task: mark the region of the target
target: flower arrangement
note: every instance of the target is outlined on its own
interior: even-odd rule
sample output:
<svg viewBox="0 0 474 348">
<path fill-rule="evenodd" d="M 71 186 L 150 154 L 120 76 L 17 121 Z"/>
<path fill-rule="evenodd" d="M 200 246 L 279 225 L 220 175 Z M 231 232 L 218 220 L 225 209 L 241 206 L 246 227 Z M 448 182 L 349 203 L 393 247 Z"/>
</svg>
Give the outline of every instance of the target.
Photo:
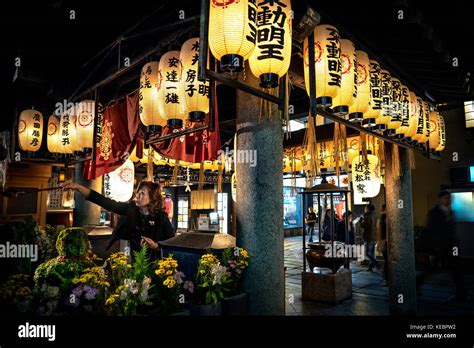
<svg viewBox="0 0 474 348">
<path fill-rule="evenodd" d="M 9 304 L 14 306 L 17 311 L 21 312 L 25 312 L 29 311 L 32 307 L 32 303 L 34 298 L 32 290 L 29 285 L 29 275 L 23 274 L 18 274 L 9 277 L 7 281 L 0 287 L 0 296 L 2 300 L 5 304 Z"/>
<path fill-rule="evenodd" d="M 40 253 L 40 260 L 45 261 L 53 258 L 58 256 L 58 252 L 56 248 L 56 243 L 59 232 L 58 229 L 48 225 L 44 226 L 36 226 L 36 242 L 38 246 Z"/>
<path fill-rule="evenodd" d="M 248 251 L 242 248 L 236 247 L 234 248 L 229 248 L 224 250 L 221 257 L 222 264 L 226 266 L 227 268 L 230 280 L 228 284 L 229 285 L 228 289 L 231 295 L 234 295 L 241 292 L 242 280 L 245 269 L 249 266 L 249 256 Z"/>
<path fill-rule="evenodd" d="M 212 254 L 205 254 L 200 259 L 196 276 L 196 287 L 197 299 L 199 303 L 208 304 L 213 304 L 225 298 L 225 292 L 227 287 L 231 281 L 229 272 L 226 267 L 221 265 L 220 262 L 216 256 Z"/>
<path fill-rule="evenodd" d="M 155 296 L 158 307 L 161 314 L 169 314 L 178 311 L 185 297 L 181 298 L 184 283 L 189 291 L 190 288 L 188 284 L 191 282 L 184 282 L 183 279 L 185 276 L 182 272 L 178 271 L 178 262 L 170 254 L 170 256 L 156 262 L 157 269 L 155 271 L 155 281 L 156 285 L 155 290 Z"/>
<path fill-rule="evenodd" d="M 71 282 L 76 285 L 72 290 L 71 293 L 66 301 L 66 305 L 76 308 L 80 307 L 84 309 L 85 311 L 99 313 L 102 311 L 102 306 L 106 291 L 110 287 L 110 283 L 107 280 L 107 275 L 104 269 L 99 267 L 93 267 L 84 270 L 80 277 L 76 277 Z"/>
</svg>

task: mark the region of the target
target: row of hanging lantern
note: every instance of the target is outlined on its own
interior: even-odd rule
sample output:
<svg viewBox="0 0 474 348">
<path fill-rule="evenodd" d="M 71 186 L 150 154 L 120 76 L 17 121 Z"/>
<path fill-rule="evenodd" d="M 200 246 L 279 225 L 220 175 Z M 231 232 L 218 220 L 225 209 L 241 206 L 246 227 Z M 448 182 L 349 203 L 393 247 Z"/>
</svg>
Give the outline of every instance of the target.
<svg viewBox="0 0 474 348">
<path fill-rule="evenodd" d="M 443 117 L 435 110 L 430 110 L 429 104 L 413 93 L 398 79 L 394 77 L 386 70 L 382 69 L 379 63 L 374 60 L 370 60 L 366 52 L 355 49 L 354 44 L 349 40 L 341 39 L 337 28 L 330 25 L 322 24 L 315 27 L 314 32 L 316 99 L 317 104 L 323 107 L 331 108 L 334 114 L 343 118 L 347 117 L 350 121 L 362 123 L 365 128 L 376 128 L 399 140 L 403 139 L 420 143 L 426 143 L 430 139 L 430 148 L 441 152 L 445 146 L 445 130 Z M 309 85 L 309 60 L 308 39 L 304 40 L 304 74 L 307 93 L 310 94 Z"/>
<path fill-rule="evenodd" d="M 165 125 L 173 128 L 181 128 L 187 119 L 192 122 L 202 122 L 209 111 L 209 103 L 210 89 L 209 80 L 203 81 L 198 81 L 199 38 L 191 38 L 183 44 L 180 51 L 169 51 L 162 56 L 159 61 L 149 62 L 142 68 L 140 80 L 139 114 L 141 122 L 153 133 L 159 133 Z"/>
<path fill-rule="evenodd" d="M 278 86 L 279 78 L 286 74 L 290 65 L 292 44 L 292 24 L 293 14 L 290 0 L 268 1 L 244 0 L 235 1 L 221 0 L 210 0 L 209 27 L 209 46 L 212 54 L 220 63 L 220 69 L 225 72 L 239 72 L 243 70 L 245 59 L 249 62 L 250 69 L 255 76 L 260 78 L 260 86 L 266 88 L 274 88 Z"/>
</svg>

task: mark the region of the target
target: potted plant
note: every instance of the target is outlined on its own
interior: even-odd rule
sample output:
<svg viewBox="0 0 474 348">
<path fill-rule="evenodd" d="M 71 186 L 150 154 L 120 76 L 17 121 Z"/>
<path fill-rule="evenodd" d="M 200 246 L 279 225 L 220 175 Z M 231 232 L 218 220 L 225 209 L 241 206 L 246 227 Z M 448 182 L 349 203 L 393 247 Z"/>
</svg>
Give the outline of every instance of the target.
<svg viewBox="0 0 474 348">
<path fill-rule="evenodd" d="M 242 283 L 244 272 L 248 266 L 249 262 L 249 256 L 248 251 L 242 248 L 237 247 L 233 248 L 229 248 L 224 250 L 221 256 L 222 264 L 226 266 L 229 277 L 229 281 L 226 290 L 226 295 L 222 303 L 222 315 L 243 315 L 247 313 L 247 308 L 248 298 L 247 294 L 242 291 Z"/>
<path fill-rule="evenodd" d="M 33 306 L 33 300 L 34 298 L 32 289 L 30 287 L 30 276 L 26 274 L 17 274 L 9 277 L 7 281 L 0 287 L 0 297 L 3 310 L 7 312 L 18 312 L 23 313 L 31 311 Z"/>
</svg>

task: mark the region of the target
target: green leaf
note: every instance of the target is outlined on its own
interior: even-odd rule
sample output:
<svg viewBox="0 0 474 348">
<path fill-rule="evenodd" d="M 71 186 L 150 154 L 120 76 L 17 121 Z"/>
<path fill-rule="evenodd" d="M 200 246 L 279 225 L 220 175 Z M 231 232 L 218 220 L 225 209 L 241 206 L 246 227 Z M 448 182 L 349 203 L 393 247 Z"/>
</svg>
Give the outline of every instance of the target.
<svg viewBox="0 0 474 348">
<path fill-rule="evenodd" d="M 205 300 L 205 304 L 210 304 L 212 300 L 212 291 L 208 291 L 206 294 Z"/>
<path fill-rule="evenodd" d="M 212 298 L 213 302 L 211 303 L 216 303 L 218 301 L 217 296 L 213 291 L 212 293 Z"/>
</svg>

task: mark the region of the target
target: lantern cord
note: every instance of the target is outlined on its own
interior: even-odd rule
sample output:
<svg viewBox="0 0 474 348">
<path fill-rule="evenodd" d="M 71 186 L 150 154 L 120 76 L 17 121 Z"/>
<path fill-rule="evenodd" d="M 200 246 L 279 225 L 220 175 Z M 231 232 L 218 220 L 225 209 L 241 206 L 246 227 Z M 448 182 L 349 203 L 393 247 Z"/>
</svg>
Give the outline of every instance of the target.
<svg viewBox="0 0 474 348">
<path fill-rule="evenodd" d="M 147 181 L 149 181 L 154 182 L 153 167 L 154 153 L 154 149 L 150 146 L 148 151 L 147 166 Z"/>
<path fill-rule="evenodd" d="M 319 172 L 319 168 L 317 158 L 317 142 L 315 126 L 315 117 L 310 110 L 308 118 L 308 125 L 304 137 L 303 144 L 305 161 L 307 162 L 307 175 L 309 178 L 313 178 L 317 176 Z"/>
<path fill-rule="evenodd" d="M 398 145 L 395 145 L 394 143 L 392 150 L 392 175 L 395 181 L 398 181 L 401 175 L 400 170 L 399 150 Z"/>
<path fill-rule="evenodd" d="M 382 139 L 377 139 L 378 143 L 378 154 L 380 170 L 380 175 L 382 175 L 382 170 L 385 166 L 385 158 L 384 143 Z"/>
<path fill-rule="evenodd" d="M 172 180 L 172 184 L 177 185 L 179 170 L 180 164 L 179 160 L 177 160 L 173 169 Z"/>
<path fill-rule="evenodd" d="M 342 147 L 342 151 L 344 170 L 347 174 L 349 171 L 348 153 L 347 136 L 347 129 L 345 125 L 340 125 L 341 127 L 341 135 Z"/>
<path fill-rule="evenodd" d="M 416 168 L 416 161 L 414 151 L 412 149 L 408 149 L 408 153 L 410 169 L 413 170 Z"/>
<path fill-rule="evenodd" d="M 340 124 L 337 122 L 334 123 L 333 145 L 333 152 L 332 154 L 333 160 L 335 164 L 335 169 L 336 175 L 339 179 L 340 173 L 340 169 L 339 165 L 340 159 Z"/>
<path fill-rule="evenodd" d="M 361 133 L 360 136 L 360 148 L 361 154 L 359 155 L 363 157 L 361 159 L 362 163 L 367 163 L 367 138 L 365 133 Z"/>
<path fill-rule="evenodd" d="M 204 180 L 205 176 L 204 171 L 204 163 L 203 161 L 200 165 L 199 179 L 198 190 L 202 190 L 204 186 Z"/>
</svg>

